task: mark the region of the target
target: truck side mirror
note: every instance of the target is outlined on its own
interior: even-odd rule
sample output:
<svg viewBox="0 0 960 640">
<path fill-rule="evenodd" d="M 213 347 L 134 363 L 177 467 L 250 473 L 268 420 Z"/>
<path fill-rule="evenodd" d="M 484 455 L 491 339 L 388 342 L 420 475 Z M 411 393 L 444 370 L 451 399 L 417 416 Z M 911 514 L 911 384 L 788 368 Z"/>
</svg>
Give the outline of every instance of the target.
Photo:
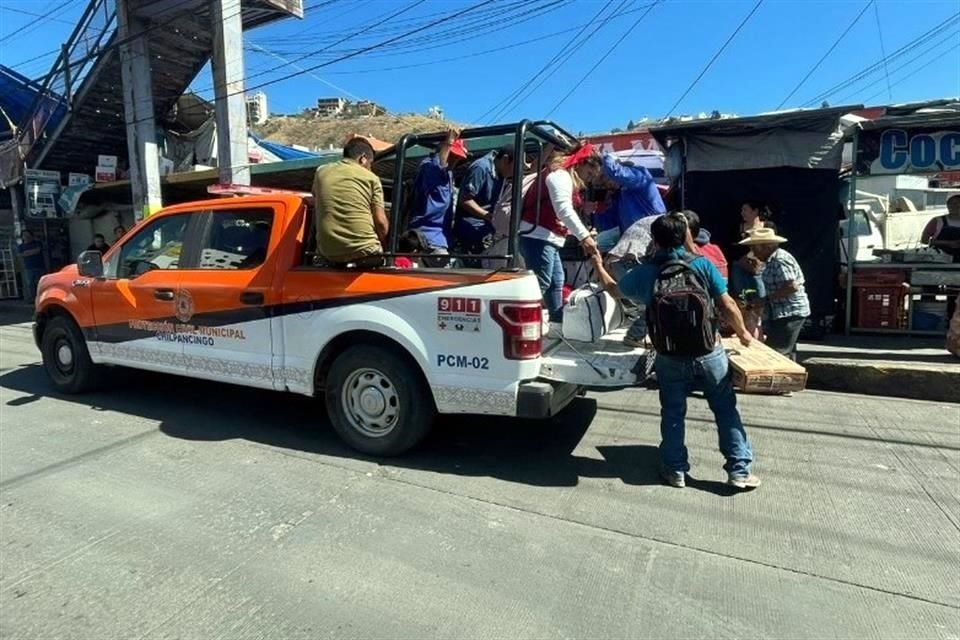
<svg viewBox="0 0 960 640">
<path fill-rule="evenodd" d="M 77 263 L 80 276 L 98 278 L 103 277 L 103 267 L 102 254 L 100 251 L 91 250 L 83 252 L 79 255 Z"/>
</svg>

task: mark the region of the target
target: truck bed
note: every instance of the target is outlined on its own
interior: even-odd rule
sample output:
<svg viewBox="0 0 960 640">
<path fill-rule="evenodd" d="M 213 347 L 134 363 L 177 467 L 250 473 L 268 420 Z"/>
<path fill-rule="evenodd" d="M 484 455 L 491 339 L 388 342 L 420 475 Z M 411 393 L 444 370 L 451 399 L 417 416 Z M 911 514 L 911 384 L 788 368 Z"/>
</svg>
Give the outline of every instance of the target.
<svg viewBox="0 0 960 640">
<path fill-rule="evenodd" d="M 622 342 L 627 330 L 623 328 L 612 331 L 594 343 L 567 341 L 559 338 L 559 326 L 552 325 L 549 334 L 544 337 L 543 362 L 541 369 L 541 378 L 558 382 L 568 382 L 599 389 L 620 388 L 639 385 L 645 382 L 652 367 L 652 351 L 644 348 L 627 346 Z"/>
</svg>

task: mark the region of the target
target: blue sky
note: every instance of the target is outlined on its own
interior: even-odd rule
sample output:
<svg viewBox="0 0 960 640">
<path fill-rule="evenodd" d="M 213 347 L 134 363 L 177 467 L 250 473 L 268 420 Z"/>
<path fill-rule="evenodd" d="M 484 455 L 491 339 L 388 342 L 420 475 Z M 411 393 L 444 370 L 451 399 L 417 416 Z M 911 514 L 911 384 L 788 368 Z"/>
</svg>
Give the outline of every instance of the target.
<svg viewBox="0 0 960 640">
<path fill-rule="evenodd" d="M 755 5 L 757 0 L 664 0 L 651 8 L 652 0 L 498 0 L 448 23 L 377 50 L 265 87 L 271 112 L 294 112 L 313 103 L 318 95 L 370 98 L 397 112 L 420 112 L 439 104 L 452 120 L 474 124 L 548 115 L 571 130 L 593 132 L 624 126 L 630 119 L 665 116 L 679 97 Z M 676 110 L 675 114 L 718 111 L 746 115 L 776 109 L 866 5 L 866 0 L 766 0 Z M 246 33 L 248 86 L 270 81 L 297 70 L 285 63 L 328 46 L 329 51 L 298 60 L 300 68 L 328 62 L 338 55 L 393 38 L 433 18 L 479 4 L 480 0 L 308 0 L 305 20 L 288 20 Z M 879 0 L 867 10 L 830 55 L 785 105 L 796 108 L 882 59 L 881 42 L 888 55 L 960 12 L 959 0 Z M 26 64 L 16 64 L 50 51 L 66 38 L 87 0 L 0 0 L 0 62 L 31 76 L 42 75 L 52 62 L 52 55 Z M 960 95 L 960 22 L 889 64 L 892 103 Z M 530 96 L 502 111 L 490 109 L 526 83 L 587 24 L 582 35 L 594 34 Z M 890 102 L 883 68 L 827 97 L 832 104 Z M 561 100 L 620 38 L 630 33 L 562 104 Z M 210 77 L 205 69 L 193 86 L 209 95 Z M 51 20 L 29 26 L 34 17 L 26 13 L 44 14 Z M 338 40 L 366 27 L 366 31 L 336 45 Z M 630 31 L 635 22 L 649 8 L 649 14 Z M 393 21 L 384 17 L 401 11 Z"/>
</svg>

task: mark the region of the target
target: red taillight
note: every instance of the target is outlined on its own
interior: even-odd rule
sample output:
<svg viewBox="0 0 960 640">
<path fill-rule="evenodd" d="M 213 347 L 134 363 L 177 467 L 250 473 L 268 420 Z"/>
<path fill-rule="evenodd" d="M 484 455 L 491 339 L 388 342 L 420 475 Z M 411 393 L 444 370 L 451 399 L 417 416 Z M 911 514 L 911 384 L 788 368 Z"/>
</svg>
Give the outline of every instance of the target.
<svg viewBox="0 0 960 640">
<path fill-rule="evenodd" d="M 494 320 L 503 329 L 504 345 L 504 355 L 507 359 L 516 360 L 536 359 L 541 355 L 542 322 L 542 305 L 540 301 L 525 301 L 521 302 L 507 301 L 493 301 L 490 305 L 491 314 Z"/>
</svg>

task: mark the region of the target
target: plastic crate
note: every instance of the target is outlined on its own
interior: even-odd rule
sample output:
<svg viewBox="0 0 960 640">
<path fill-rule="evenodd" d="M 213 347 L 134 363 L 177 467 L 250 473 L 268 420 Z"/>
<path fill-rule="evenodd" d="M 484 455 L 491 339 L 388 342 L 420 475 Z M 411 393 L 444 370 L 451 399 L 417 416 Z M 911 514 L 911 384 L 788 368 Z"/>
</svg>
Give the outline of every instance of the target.
<svg viewBox="0 0 960 640">
<path fill-rule="evenodd" d="M 857 304 L 856 313 L 856 327 L 872 329 L 900 329 L 905 328 L 903 322 L 905 293 L 903 287 L 898 285 L 856 287 L 855 291 Z"/>
</svg>

